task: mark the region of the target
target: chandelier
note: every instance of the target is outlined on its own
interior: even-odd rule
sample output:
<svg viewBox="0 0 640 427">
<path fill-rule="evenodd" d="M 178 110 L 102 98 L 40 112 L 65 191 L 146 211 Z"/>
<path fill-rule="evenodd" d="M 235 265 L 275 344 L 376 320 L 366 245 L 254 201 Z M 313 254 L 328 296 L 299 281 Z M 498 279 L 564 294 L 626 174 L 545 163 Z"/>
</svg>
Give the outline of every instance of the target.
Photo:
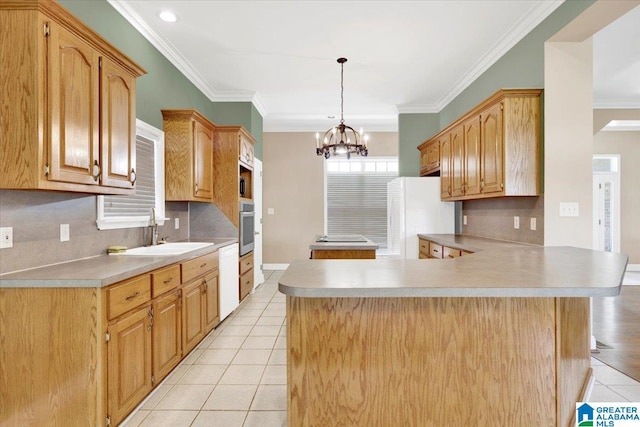
<svg viewBox="0 0 640 427">
<path fill-rule="evenodd" d="M 324 156 L 325 159 L 329 159 L 331 155 L 346 155 L 348 160 L 353 153 L 363 156 L 368 156 L 367 141 L 368 143 L 368 135 L 364 135 L 362 127 L 358 133 L 353 128 L 345 124 L 343 115 L 344 107 L 344 76 L 344 63 L 347 62 L 347 58 L 338 58 L 337 61 L 341 66 L 341 112 L 340 123 L 336 126 L 331 128 L 325 132 L 321 143 L 320 138 L 320 134 L 316 132 L 316 154 L 319 156 Z"/>
</svg>

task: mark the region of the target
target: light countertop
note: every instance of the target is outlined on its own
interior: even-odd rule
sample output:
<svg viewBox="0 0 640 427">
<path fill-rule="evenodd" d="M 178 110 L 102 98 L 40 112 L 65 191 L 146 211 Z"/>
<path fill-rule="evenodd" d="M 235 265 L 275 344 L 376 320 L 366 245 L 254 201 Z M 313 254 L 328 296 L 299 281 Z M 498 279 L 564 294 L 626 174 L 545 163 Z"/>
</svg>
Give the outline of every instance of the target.
<svg viewBox="0 0 640 427">
<path fill-rule="evenodd" d="M 546 247 L 465 236 L 443 235 L 421 235 L 439 243 L 464 249 L 475 253 L 451 259 L 398 260 L 394 259 L 359 260 L 301 260 L 292 262 L 278 283 L 280 291 L 289 296 L 306 297 L 582 297 L 618 295 L 628 260 L 627 255 L 569 247 Z"/>
<path fill-rule="evenodd" d="M 379 245 L 367 238 L 361 235 L 317 235 L 311 245 L 309 246 L 310 250 L 374 250 L 378 249 Z"/>
<path fill-rule="evenodd" d="M 0 275 L 0 288 L 44 288 L 59 287 L 63 288 L 82 287 L 94 287 L 99 288 L 172 264 L 188 260 L 214 251 L 220 248 L 238 242 L 237 238 L 221 238 L 217 239 L 206 239 L 197 241 L 212 243 L 214 245 L 177 255 L 165 256 L 147 256 L 103 255 L 4 274 Z"/>
</svg>

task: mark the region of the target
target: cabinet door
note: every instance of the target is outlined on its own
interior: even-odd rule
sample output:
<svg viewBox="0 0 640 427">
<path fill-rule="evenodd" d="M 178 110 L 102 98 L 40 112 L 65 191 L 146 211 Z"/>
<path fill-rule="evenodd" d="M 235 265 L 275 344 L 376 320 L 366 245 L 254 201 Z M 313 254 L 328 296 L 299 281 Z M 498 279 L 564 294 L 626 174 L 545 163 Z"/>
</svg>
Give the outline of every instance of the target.
<svg viewBox="0 0 640 427">
<path fill-rule="evenodd" d="M 440 145 L 439 141 L 433 141 L 429 146 L 427 150 L 427 163 L 429 171 L 434 171 L 440 168 Z"/>
<path fill-rule="evenodd" d="M 135 408 L 152 389 L 151 317 L 150 306 L 144 306 L 131 314 L 116 321 L 109 326 L 110 340 L 108 344 L 108 412 L 113 425 L 117 425 L 129 412 Z"/>
<path fill-rule="evenodd" d="M 205 327 L 204 334 L 210 332 L 219 322 L 218 291 L 218 271 L 216 271 L 206 275 L 204 279 L 204 312 L 205 320 L 204 318 Z"/>
<path fill-rule="evenodd" d="M 464 139 L 463 126 L 459 125 L 452 130 L 450 135 L 451 141 L 451 197 L 459 197 L 464 195 L 464 179 L 465 175 L 464 166 Z"/>
<path fill-rule="evenodd" d="M 47 82 L 48 92 L 48 115 L 49 139 L 48 144 L 49 180 L 94 185 L 99 185 L 98 174 L 94 177 L 94 165 L 99 165 L 99 54 L 81 39 L 51 21 L 48 42 Z"/>
<path fill-rule="evenodd" d="M 480 160 L 481 156 L 480 135 L 480 117 L 475 117 L 464 123 L 464 145 L 465 149 L 464 156 L 464 166 L 465 176 L 464 191 L 465 195 L 475 195 L 480 194 L 481 189 L 480 180 Z"/>
<path fill-rule="evenodd" d="M 129 73 L 105 57 L 103 56 L 101 66 L 101 118 L 102 128 L 101 149 L 102 185 L 129 189 L 134 188 L 136 159 L 135 142 L 135 122 L 136 118 L 135 101 L 135 78 Z"/>
<path fill-rule="evenodd" d="M 487 110 L 481 114 L 481 129 L 482 151 L 481 163 L 482 179 L 482 192 L 487 193 L 502 192 L 504 187 L 503 182 L 503 164 L 504 160 L 503 149 L 503 116 L 502 103 L 499 103 Z"/>
<path fill-rule="evenodd" d="M 440 170 L 441 195 L 441 199 L 444 200 L 451 198 L 451 182 L 452 178 L 451 167 L 451 146 L 450 135 L 448 134 L 440 139 L 440 153 L 441 157 Z"/>
<path fill-rule="evenodd" d="M 202 294 L 203 296 L 202 280 L 197 280 L 183 287 L 182 292 L 182 346 L 184 355 L 188 354 L 198 343 L 204 336 L 203 311 Z"/>
<path fill-rule="evenodd" d="M 420 151 L 420 176 L 423 176 L 427 175 L 429 168 L 428 163 L 429 165 L 428 148 L 427 146 Z"/>
<path fill-rule="evenodd" d="M 213 191 L 212 190 L 213 181 L 212 176 L 212 158 L 213 130 L 199 123 L 194 121 L 194 157 L 193 161 L 194 167 L 194 196 L 195 198 L 212 200 Z"/>
<path fill-rule="evenodd" d="M 153 324 L 152 328 L 153 346 L 153 375 L 156 383 L 160 382 L 180 361 L 182 357 L 181 304 L 181 300 L 179 291 L 174 291 L 169 294 L 157 300 L 153 305 Z"/>
</svg>

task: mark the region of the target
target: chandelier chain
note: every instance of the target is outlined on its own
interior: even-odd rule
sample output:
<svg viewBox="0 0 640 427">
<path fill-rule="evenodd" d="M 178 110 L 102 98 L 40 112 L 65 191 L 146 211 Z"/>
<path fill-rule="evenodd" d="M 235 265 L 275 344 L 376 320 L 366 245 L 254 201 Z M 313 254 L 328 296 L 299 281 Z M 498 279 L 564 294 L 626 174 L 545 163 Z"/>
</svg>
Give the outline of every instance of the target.
<svg viewBox="0 0 640 427">
<path fill-rule="evenodd" d="M 340 123 L 344 125 L 344 118 L 343 116 L 344 106 L 344 63 L 343 61 L 341 64 L 341 118 Z"/>
</svg>

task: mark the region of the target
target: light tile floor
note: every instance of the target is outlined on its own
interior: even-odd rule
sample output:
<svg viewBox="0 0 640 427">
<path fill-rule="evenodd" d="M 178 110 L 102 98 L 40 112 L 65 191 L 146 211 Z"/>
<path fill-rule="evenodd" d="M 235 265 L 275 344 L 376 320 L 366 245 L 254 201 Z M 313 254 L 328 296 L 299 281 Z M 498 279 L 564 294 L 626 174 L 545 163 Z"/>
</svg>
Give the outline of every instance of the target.
<svg viewBox="0 0 640 427">
<path fill-rule="evenodd" d="M 265 282 L 243 301 L 240 307 L 204 339 L 200 344 L 126 420 L 122 425 L 128 427 L 165 426 L 180 427 L 184 426 L 267 427 L 277 427 L 286 426 L 286 353 L 285 296 L 277 291 L 277 282 L 283 271 L 266 271 Z M 616 402 L 625 401 L 640 402 L 640 383 L 592 358 L 596 381 L 589 401 L 602 401 Z"/>
</svg>

